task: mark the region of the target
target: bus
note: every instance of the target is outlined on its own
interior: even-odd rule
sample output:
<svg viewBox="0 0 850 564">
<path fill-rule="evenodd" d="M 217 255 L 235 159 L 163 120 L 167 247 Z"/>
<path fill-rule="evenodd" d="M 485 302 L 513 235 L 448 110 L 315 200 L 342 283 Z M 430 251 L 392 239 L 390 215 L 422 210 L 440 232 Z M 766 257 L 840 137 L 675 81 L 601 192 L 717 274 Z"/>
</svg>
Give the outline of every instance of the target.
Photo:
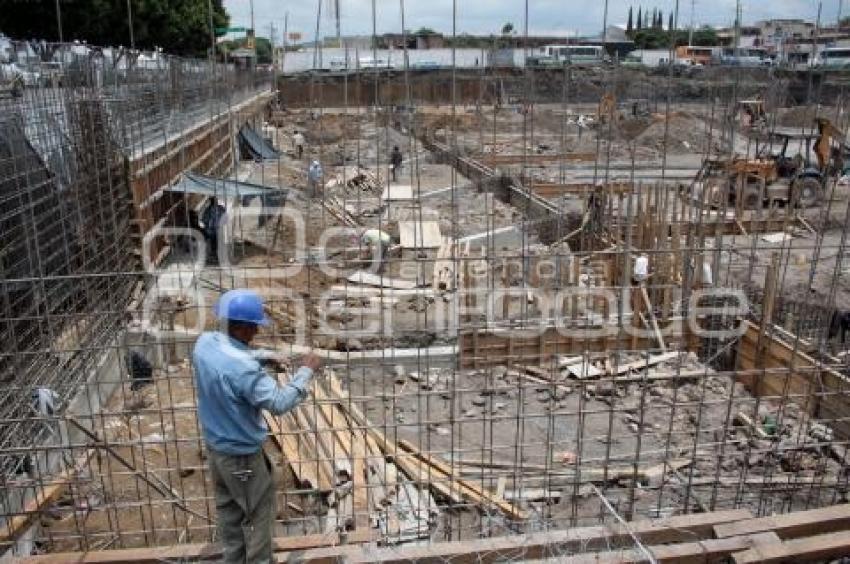
<svg viewBox="0 0 850 564">
<path fill-rule="evenodd" d="M 604 47 L 593 45 L 547 45 L 540 48 L 539 54 L 551 60 L 562 62 L 569 62 L 572 64 L 602 64 L 610 61 Z"/>
<path fill-rule="evenodd" d="M 713 63 L 716 59 L 718 49 L 711 47 L 683 46 L 678 46 L 675 52 L 675 60 L 680 63 L 687 63 L 693 65 L 699 65 L 706 66 Z"/>
<path fill-rule="evenodd" d="M 720 59 L 722 64 L 733 66 L 752 67 L 769 66 L 773 64 L 772 60 L 765 49 L 753 47 L 745 48 L 724 48 Z"/>
<path fill-rule="evenodd" d="M 846 47 L 835 47 L 822 50 L 819 54 L 817 59 L 816 66 L 828 69 L 850 69 L 850 48 Z"/>
</svg>

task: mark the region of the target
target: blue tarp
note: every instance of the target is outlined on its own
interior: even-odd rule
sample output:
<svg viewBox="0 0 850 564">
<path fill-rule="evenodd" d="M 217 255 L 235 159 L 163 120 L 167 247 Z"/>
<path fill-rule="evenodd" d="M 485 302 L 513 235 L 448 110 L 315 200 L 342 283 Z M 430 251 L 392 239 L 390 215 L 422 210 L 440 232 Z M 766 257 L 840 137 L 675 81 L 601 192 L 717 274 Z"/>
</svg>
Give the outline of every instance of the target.
<svg viewBox="0 0 850 564">
<path fill-rule="evenodd" d="M 244 151 L 254 159 L 258 161 L 278 159 L 281 153 L 272 147 L 254 130 L 246 124 L 241 127 L 238 134 L 240 145 Z"/>
</svg>

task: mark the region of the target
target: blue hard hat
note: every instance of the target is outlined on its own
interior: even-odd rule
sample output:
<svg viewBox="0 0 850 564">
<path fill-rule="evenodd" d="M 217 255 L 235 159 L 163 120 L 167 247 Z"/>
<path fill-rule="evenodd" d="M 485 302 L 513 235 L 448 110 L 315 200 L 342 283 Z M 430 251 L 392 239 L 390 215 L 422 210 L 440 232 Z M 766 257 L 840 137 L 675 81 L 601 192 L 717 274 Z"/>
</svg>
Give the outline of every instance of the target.
<svg viewBox="0 0 850 564">
<path fill-rule="evenodd" d="M 220 319 L 254 324 L 259 325 L 268 325 L 269 321 L 264 312 L 264 305 L 263 300 L 256 292 L 246 289 L 235 289 L 229 291 L 222 295 L 216 304 L 214 311 L 216 316 Z"/>
</svg>

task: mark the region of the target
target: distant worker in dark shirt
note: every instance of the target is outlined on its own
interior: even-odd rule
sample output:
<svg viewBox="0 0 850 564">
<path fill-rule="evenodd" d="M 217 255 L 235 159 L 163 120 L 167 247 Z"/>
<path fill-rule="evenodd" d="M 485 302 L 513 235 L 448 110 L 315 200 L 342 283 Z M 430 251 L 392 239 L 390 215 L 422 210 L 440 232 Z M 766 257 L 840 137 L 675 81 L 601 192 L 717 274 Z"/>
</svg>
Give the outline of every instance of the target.
<svg viewBox="0 0 850 564">
<path fill-rule="evenodd" d="M 208 260 L 213 263 L 217 263 L 218 253 L 218 240 L 219 228 L 226 211 L 225 207 L 218 202 L 217 198 L 212 197 L 202 213 L 201 220 L 203 224 L 202 228 L 202 232 L 207 243 L 208 253 Z"/>
<path fill-rule="evenodd" d="M 397 174 L 402 165 L 403 160 L 403 156 L 398 146 L 394 146 L 394 147 L 390 155 L 390 162 L 392 174 L 392 180 L 397 182 Z"/>
</svg>

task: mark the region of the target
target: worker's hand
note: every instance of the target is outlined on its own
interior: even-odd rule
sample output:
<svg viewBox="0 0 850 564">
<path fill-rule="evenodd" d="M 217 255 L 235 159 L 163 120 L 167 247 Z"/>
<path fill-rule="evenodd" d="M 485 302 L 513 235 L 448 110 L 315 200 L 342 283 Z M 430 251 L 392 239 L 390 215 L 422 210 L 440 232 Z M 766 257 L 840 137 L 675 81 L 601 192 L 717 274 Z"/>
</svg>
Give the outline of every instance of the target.
<svg viewBox="0 0 850 564">
<path fill-rule="evenodd" d="M 292 355 L 278 351 L 263 349 L 255 351 L 255 357 L 262 365 L 270 368 L 276 371 L 282 371 L 291 365 Z"/>
<path fill-rule="evenodd" d="M 315 372 L 321 367 L 321 360 L 319 356 L 312 352 L 305 354 L 302 358 L 302 365 L 309 368 Z"/>
</svg>

